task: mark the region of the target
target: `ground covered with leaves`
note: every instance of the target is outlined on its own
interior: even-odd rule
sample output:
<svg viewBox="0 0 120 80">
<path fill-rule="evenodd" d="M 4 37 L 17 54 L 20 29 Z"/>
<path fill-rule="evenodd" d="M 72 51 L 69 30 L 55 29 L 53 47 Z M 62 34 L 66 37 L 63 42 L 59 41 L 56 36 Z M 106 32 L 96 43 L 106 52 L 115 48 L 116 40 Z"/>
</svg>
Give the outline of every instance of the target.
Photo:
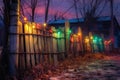
<svg viewBox="0 0 120 80">
<path fill-rule="evenodd" d="M 21 72 L 22 73 L 19 73 L 18 79 L 21 80 L 50 80 L 51 77 L 59 75 L 64 72 L 64 71 L 69 69 L 70 70 L 79 68 L 80 66 L 84 66 L 88 64 L 89 63 L 93 62 L 97 60 L 106 59 L 110 59 L 105 55 L 103 54 L 105 53 L 97 53 L 95 54 L 85 54 L 84 56 L 80 56 L 72 58 L 70 58 L 72 57 L 68 58 L 62 62 L 61 62 L 56 66 L 54 65 L 50 65 L 46 63 L 47 64 L 42 65 L 40 64 L 36 66 L 29 70 Z"/>
</svg>

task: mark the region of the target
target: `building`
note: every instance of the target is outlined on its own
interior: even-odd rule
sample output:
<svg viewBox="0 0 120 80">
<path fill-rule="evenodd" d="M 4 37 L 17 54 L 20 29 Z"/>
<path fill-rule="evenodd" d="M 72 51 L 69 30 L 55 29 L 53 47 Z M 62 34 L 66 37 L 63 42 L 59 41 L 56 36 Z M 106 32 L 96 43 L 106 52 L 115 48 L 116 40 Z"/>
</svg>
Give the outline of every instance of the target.
<svg viewBox="0 0 120 80">
<path fill-rule="evenodd" d="M 92 31 L 92 33 L 101 35 L 102 34 L 103 35 L 105 40 L 111 42 L 109 40 L 111 36 L 110 37 L 111 29 L 111 18 L 107 16 L 102 16 L 104 17 L 100 17 L 96 18 L 96 21 L 91 25 L 88 26 L 90 27 L 86 27 L 84 22 L 84 18 L 74 19 L 70 19 L 68 20 L 70 24 L 70 28 L 74 34 L 75 33 L 76 33 L 79 26 L 80 26 L 84 35 L 88 35 L 90 31 L 91 33 Z M 115 16 L 113 22 L 114 20 L 114 43 L 115 41 L 114 46 L 116 48 L 120 47 L 120 26 L 116 18 Z M 66 26 L 65 25 L 65 21 L 67 20 L 58 20 L 54 21 L 49 21 L 49 26 L 53 26 L 57 28 L 62 27 Z"/>
</svg>

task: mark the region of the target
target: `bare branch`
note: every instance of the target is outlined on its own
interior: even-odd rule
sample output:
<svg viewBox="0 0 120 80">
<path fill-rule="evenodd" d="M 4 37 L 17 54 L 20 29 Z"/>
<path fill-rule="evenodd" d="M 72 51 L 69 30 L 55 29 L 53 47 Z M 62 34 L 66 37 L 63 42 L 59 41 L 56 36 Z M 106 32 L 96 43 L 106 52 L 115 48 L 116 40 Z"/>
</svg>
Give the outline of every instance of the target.
<svg viewBox="0 0 120 80">
<path fill-rule="evenodd" d="M 35 21 L 36 8 L 37 8 L 38 0 L 21 0 L 21 1 L 24 1 L 22 2 L 21 7 L 22 9 L 21 10 L 22 13 L 23 13 L 23 15 L 25 15 L 25 12 L 24 11 L 26 11 L 26 14 L 28 14 L 30 18 L 30 20 L 34 22 Z M 30 11 L 27 10 L 27 9 L 30 9 Z M 23 3 L 24 2 L 24 3 Z M 26 9 L 26 10 L 25 9 Z"/>
<path fill-rule="evenodd" d="M 4 21 L 3 16 L 4 14 L 3 9 L 3 8 L 4 7 L 0 8 L 0 17 L 1 21 Z"/>
<path fill-rule="evenodd" d="M 105 0 L 103 4 L 103 8 L 102 6 L 101 11 L 100 9 L 97 15 L 96 13 L 96 16 L 100 16 L 100 15 L 103 11 L 108 1 L 106 0 Z"/>
</svg>

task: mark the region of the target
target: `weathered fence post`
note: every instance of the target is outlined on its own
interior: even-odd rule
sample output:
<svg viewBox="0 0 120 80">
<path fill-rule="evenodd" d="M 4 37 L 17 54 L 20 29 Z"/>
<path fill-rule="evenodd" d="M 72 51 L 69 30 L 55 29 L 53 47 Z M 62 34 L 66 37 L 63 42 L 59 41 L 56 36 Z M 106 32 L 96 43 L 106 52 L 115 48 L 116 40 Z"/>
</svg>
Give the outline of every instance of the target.
<svg viewBox="0 0 120 80">
<path fill-rule="evenodd" d="M 66 21 L 65 24 L 64 36 L 65 40 L 65 57 L 68 57 L 68 54 L 70 42 L 70 36 L 69 32 L 70 28 L 69 30 L 70 26 L 70 25 L 69 21 Z"/>
<path fill-rule="evenodd" d="M 17 39 L 18 41 L 17 36 L 18 25 L 19 15 L 19 2 L 20 4 L 19 0 L 12 0 L 10 8 L 10 21 L 9 36 L 9 71 L 11 76 L 16 76 L 16 57 L 17 59 L 16 55 L 18 48 L 18 47 L 17 44 L 18 46 Z"/>
<path fill-rule="evenodd" d="M 25 65 L 25 69 L 27 68 L 27 64 L 26 51 L 26 47 L 25 34 L 25 24 L 27 20 L 27 19 L 28 18 L 24 17 L 22 28 L 23 36 L 23 47 L 24 53 Z"/>
<path fill-rule="evenodd" d="M 67 50 L 68 52 L 68 48 L 67 44 L 68 46 L 67 37 L 67 29 L 69 25 L 69 22 L 67 20 L 65 23 L 65 33 L 64 31 L 65 36 L 64 34 L 65 40 L 65 57 L 68 57 L 68 53 Z"/>
</svg>

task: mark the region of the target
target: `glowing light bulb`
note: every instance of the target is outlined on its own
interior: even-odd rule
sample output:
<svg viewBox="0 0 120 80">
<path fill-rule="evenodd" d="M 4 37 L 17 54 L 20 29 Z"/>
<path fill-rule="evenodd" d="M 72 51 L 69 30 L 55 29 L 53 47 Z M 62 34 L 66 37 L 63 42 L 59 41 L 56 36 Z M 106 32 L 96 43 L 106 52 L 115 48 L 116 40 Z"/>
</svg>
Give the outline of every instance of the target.
<svg viewBox="0 0 120 80">
<path fill-rule="evenodd" d="M 27 19 L 28 18 L 24 17 L 24 21 L 27 21 Z"/>
<path fill-rule="evenodd" d="M 90 38 L 91 39 L 93 39 L 92 35 Z"/>
<path fill-rule="evenodd" d="M 78 36 L 81 36 L 81 33 L 78 33 Z"/>
<path fill-rule="evenodd" d="M 46 27 L 47 25 L 48 24 L 44 23 L 43 26 Z"/>
</svg>

